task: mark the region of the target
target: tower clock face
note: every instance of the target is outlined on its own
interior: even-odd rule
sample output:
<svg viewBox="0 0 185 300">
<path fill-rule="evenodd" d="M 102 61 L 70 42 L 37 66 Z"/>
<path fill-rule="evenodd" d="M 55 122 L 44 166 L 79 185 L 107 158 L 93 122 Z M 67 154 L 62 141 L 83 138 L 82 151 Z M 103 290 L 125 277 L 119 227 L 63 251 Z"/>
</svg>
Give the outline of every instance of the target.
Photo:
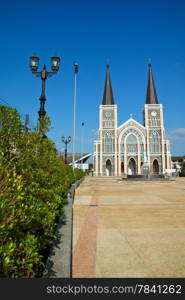
<svg viewBox="0 0 185 300">
<path fill-rule="evenodd" d="M 155 117 L 157 114 L 157 112 L 156 111 L 152 111 L 151 114 L 151 116 Z"/>
<path fill-rule="evenodd" d="M 111 117 L 111 112 L 106 112 L 105 115 L 108 119 L 109 118 Z"/>
</svg>

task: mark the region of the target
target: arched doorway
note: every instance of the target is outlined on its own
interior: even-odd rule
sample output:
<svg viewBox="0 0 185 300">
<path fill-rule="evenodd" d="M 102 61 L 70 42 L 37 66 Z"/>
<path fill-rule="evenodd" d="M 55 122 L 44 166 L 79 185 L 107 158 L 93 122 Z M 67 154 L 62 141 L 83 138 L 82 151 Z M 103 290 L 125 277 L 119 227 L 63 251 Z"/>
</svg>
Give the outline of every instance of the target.
<svg viewBox="0 0 185 300">
<path fill-rule="evenodd" d="M 143 173 L 143 163 L 142 161 L 140 166 L 141 172 L 142 175 Z"/>
<path fill-rule="evenodd" d="M 124 171 L 124 163 L 122 161 L 121 166 L 121 172 L 123 175 Z"/>
<path fill-rule="evenodd" d="M 112 161 L 108 160 L 106 162 L 106 174 L 107 176 L 111 176 L 111 162 Z"/>
<path fill-rule="evenodd" d="M 159 174 L 159 165 L 157 160 L 156 158 L 153 162 L 153 174 Z"/>
<path fill-rule="evenodd" d="M 132 157 L 129 161 L 128 168 L 128 175 L 135 175 L 136 173 L 136 163 L 134 159 Z"/>
</svg>

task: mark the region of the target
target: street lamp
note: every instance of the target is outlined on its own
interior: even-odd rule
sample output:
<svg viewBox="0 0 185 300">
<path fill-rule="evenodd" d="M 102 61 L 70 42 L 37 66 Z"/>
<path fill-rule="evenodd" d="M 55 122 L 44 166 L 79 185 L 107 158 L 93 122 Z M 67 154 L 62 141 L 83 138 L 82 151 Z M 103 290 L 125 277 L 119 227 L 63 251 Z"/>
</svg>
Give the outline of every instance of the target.
<svg viewBox="0 0 185 300">
<path fill-rule="evenodd" d="M 76 114 L 76 87 L 77 75 L 79 68 L 79 66 L 77 62 L 75 62 L 73 63 L 74 67 L 75 78 L 74 87 L 74 113 L 73 128 L 73 155 L 72 159 L 73 171 L 75 167 L 74 160 L 75 162 L 75 130 Z"/>
<path fill-rule="evenodd" d="M 65 139 L 64 135 L 63 137 L 62 135 L 62 142 L 65 143 L 65 164 L 67 164 L 67 144 L 71 141 L 71 137 L 69 135 L 69 137 Z"/>
<path fill-rule="evenodd" d="M 41 78 L 42 82 L 42 90 L 40 98 L 39 97 L 40 103 L 40 109 L 38 112 L 39 116 L 39 120 L 43 117 L 44 117 L 46 113 L 45 108 L 45 103 L 46 99 L 45 94 L 45 82 L 47 78 L 52 76 L 52 75 L 57 73 L 59 69 L 60 63 L 60 57 L 56 56 L 52 56 L 51 59 L 51 70 L 53 71 L 48 72 L 46 69 L 45 63 L 42 70 L 41 71 L 37 71 L 39 66 L 39 58 L 37 55 L 33 55 L 31 56 L 30 57 L 30 66 L 32 73 Z"/>
</svg>

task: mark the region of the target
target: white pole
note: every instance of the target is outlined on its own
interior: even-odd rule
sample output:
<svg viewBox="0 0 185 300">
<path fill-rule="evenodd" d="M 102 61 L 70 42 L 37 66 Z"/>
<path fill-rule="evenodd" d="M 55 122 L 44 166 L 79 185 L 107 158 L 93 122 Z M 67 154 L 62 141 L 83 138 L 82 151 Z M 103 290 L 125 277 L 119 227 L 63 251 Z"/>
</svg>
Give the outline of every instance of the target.
<svg viewBox="0 0 185 300">
<path fill-rule="evenodd" d="M 82 123 L 81 126 L 81 144 L 80 157 L 82 158 Z M 81 167 L 82 169 L 82 159 L 80 161 Z"/>
<path fill-rule="evenodd" d="M 78 68 L 78 64 L 74 62 L 75 75 L 74 90 L 74 112 L 73 127 L 73 156 L 72 160 L 73 170 L 75 169 L 75 137 L 76 123 L 75 125 L 76 121 L 76 86 L 77 78 Z"/>
<path fill-rule="evenodd" d="M 83 135 L 84 131 L 83 133 L 84 122 L 82 122 L 81 125 L 81 158 L 83 157 Z M 81 159 L 81 169 L 83 166 L 82 167 L 83 164 L 83 160 Z"/>
</svg>

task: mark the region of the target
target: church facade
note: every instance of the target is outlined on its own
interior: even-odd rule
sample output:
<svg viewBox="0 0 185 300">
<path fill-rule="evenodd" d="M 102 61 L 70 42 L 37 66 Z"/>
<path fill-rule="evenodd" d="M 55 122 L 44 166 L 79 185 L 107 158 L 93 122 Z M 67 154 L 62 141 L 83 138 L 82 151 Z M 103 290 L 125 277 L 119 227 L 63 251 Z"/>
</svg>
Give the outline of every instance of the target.
<svg viewBox="0 0 185 300">
<path fill-rule="evenodd" d="M 169 173 L 171 168 L 171 157 L 169 141 L 165 139 L 165 134 L 163 112 L 163 105 L 159 104 L 154 83 L 151 64 L 148 64 L 148 83 L 146 97 L 146 103 L 143 110 L 143 124 L 139 123 L 131 117 L 125 122 L 122 125 L 118 126 L 117 113 L 117 106 L 114 102 L 113 92 L 112 90 L 109 66 L 107 66 L 105 84 L 102 105 L 99 106 L 99 132 L 98 139 L 94 143 L 94 176 L 119 176 L 124 175 L 161 174 Z"/>
</svg>

